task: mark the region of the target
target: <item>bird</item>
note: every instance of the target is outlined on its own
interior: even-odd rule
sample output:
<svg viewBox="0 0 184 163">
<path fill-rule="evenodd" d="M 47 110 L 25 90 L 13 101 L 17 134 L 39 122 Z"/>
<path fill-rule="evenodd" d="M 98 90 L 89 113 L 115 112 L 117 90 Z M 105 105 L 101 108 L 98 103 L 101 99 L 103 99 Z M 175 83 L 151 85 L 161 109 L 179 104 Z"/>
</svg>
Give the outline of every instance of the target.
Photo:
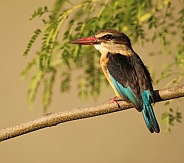
<svg viewBox="0 0 184 163">
<path fill-rule="evenodd" d="M 148 128 L 151 133 L 159 133 L 160 129 L 153 110 L 151 103 L 155 101 L 154 98 L 154 92 L 152 84 L 152 80 L 149 72 L 147 68 L 142 61 L 138 54 L 134 51 L 132 47 L 131 42 L 128 36 L 122 32 L 114 29 L 102 29 L 97 32 L 94 36 L 76 39 L 69 42 L 70 44 L 93 45 L 101 54 L 100 61 L 100 65 L 102 70 L 104 74 L 114 91 L 116 96 L 114 99 L 117 101 L 117 99 L 121 99 L 133 104 L 137 111 L 142 112 L 143 117 Z"/>
</svg>

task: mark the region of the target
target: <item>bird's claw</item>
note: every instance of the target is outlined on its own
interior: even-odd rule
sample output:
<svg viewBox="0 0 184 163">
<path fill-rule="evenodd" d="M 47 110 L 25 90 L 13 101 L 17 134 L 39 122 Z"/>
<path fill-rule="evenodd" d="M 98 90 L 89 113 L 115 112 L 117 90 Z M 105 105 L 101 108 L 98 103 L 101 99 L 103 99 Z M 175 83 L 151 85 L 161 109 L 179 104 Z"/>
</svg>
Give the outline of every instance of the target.
<svg viewBox="0 0 184 163">
<path fill-rule="evenodd" d="M 118 100 L 119 100 L 117 96 L 116 96 L 108 101 L 112 102 L 110 103 L 114 103 L 118 105 L 118 108 L 121 108 L 118 102 Z"/>
</svg>

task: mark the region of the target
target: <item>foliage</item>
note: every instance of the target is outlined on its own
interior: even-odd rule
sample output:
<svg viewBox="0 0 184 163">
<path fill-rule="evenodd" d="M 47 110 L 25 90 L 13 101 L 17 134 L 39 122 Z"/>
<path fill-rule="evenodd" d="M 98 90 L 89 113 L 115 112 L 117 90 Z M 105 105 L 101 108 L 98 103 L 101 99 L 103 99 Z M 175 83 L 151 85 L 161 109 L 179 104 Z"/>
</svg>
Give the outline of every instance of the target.
<svg viewBox="0 0 184 163">
<path fill-rule="evenodd" d="M 180 111 L 179 112 L 180 104 L 179 106 L 180 102 L 178 104 L 177 109 L 174 110 L 176 110 L 175 112 L 171 106 L 171 101 L 168 102 L 166 102 L 165 105 L 169 106 L 167 111 L 162 114 L 162 119 L 161 119 L 163 124 L 165 124 L 167 126 L 165 130 L 166 131 L 172 132 L 171 131 L 171 126 L 175 126 L 174 125 L 175 120 L 176 122 L 181 123 L 182 115 Z"/>
<path fill-rule="evenodd" d="M 61 0 L 56 0 L 54 7 L 50 12 L 48 7 L 40 7 L 31 15 L 30 21 L 40 16 L 44 25 L 44 29 L 36 29 L 28 44 L 24 54 L 25 56 L 29 55 L 31 49 L 37 38 L 41 36 L 42 42 L 40 49 L 29 63 L 22 73 L 22 76 L 28 77 L 28 75 L 33 73 L 28 90 L 28 102 L 33 103 L 38 89 L 41 84 L 44 85 L 43 94 L 43 105 L 46 110 L 50 103 L 52 98 L 53 85 L 57 74 L 60 76 L 60 88 L 61 92 L 65 92 L 69 90 L 72 73 L 75 70 L 80 70 L 81 74 L 77 77 L 79 96 L 84 97 L 91 95 L 96 98 L 100 93 L 101 85 L 106 82 L 102 74 L 98 64 L 99 57 L 99 53 L 94 50 L 94 48 L 77 46 L 68 44 L 68 41 L 78 38 L 93 35 L 100 29 L 117 29 L 123 31 L 129 36 L 133 43 L 143 43 L 150 42 L 154 43 L 159 42 L 163 49 L 157 54 L 168 55 L 172 58 L 173 62 L 167 64 L 159 76 L 161 77 L 154 79 L 158 84 L 161 80 L 170 78 L 171 80 L 167 85 L 182 83 L 184 76 L 184 56 L 183 54 L 184 48 L 183 44 L 184 40 L 184 7 L 183 0 L 179 1 L 182 4 L 179 12 L 174 8 L 174 1 L 168 0 L 128 0 L 130 1 L 124 0 L 119 1 L 113 0 L 85 0 L 78 2 L 72 2 Z M 178 46 L 173 48 L 173 42 L 177 40 Z M 169 117 L 171 114 L 165 114 L 164 117 Z"/>
</svg>

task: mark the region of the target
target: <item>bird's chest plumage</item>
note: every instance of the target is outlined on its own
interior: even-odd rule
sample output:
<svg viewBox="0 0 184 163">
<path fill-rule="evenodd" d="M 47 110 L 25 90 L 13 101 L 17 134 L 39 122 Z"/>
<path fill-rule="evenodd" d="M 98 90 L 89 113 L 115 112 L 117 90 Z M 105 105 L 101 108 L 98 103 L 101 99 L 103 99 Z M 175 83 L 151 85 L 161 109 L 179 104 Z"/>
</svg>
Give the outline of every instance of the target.
<svg viewBox="0 0 184 163">
<path fill-rule="evenodd" d="M 107 65 L 109 60 L 108 53 L 104 52 L 106 53 L 102 53 L 100 60 L 100 65 L 103 72 L 105 76 L 111 85 L 111 83 L 110 77 L 107 70 Z"/>
</svg>

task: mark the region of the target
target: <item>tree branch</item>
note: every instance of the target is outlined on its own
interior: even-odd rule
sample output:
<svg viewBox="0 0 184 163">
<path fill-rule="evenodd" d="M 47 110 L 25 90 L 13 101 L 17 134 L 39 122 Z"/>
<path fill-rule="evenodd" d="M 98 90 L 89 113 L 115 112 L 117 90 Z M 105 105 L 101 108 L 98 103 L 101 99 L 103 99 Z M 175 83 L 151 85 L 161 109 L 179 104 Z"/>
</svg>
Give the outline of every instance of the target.
<svg viewBox="0 0 184 163">
<path fill-rule="evenodd" d="M 2 141 L 15 137 L 47 127 L 51 127 L 57 125 L 57 124 L 75 120 L 80 119 L 92 117 L 119 111 L 125 110 L 133 107 L 131 104 L 124 101 L 120 101 L 118 102 L 121 108 L 118 108 L 117 105 L 111 102 L 107 102 L 99 105 L 87 108 L 78 108 L 70 110 L 59 112 L 54 113 L 50 113 L 31 121 L 24 123 L 11 127 L 3 129 L 0 132 L 0 141 Z M 172 99 L 182 97 L 184 97 L 184 85 L 180 86 L 178 86 L 165 89 L 159 90 L 154 91 L 155 98 L 155 102 L 158 102 Z"/>
</svg>

